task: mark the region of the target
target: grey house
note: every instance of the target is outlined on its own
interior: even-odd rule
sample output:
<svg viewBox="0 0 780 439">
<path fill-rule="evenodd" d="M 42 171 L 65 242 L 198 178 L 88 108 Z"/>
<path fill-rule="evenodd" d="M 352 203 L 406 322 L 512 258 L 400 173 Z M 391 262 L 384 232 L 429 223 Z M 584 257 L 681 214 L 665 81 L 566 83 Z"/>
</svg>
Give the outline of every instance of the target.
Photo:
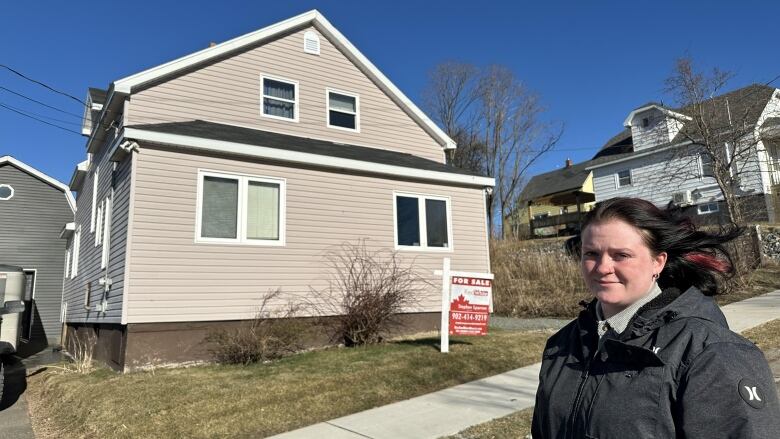
<svg viewBox="0 0 780 439">
<path fill-rule="evenodd" d="M 26 309 L 21 321 L 19 351 L 23 355 L 43 350 L 46 346 L 60 343 L 62 319 L 61 310 L 63 276 L 69 272 L 71 260 L 66 251 L 66 241 L 62 239 L 63 233 L 68 234 L 74 217 L 75 202 L 68 186 L 9 156 L 2 156 L 0 160 L 0 246 L 0 263 L 23 267 L 27 277 L 25 299 Z"/>
</svg>

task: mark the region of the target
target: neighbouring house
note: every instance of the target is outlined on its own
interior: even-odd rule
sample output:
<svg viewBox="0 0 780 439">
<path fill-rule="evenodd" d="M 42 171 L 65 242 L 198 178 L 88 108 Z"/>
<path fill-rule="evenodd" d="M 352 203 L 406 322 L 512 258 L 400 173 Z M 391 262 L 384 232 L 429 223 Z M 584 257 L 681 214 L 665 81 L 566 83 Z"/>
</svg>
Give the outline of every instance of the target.
<svg viewBox="0 0 780 439">
<path fill-rule="evenodd" d="M 25 311 L 21 316 L 19 335 L 18 354 L 25 356 L 38 352 L 49 346 L 59 345 L 62 327 L 61 311 L 63 276 L 69 277 L 78 272 L 77 257 L 80 248 L 68 247 L 66 252 L 66 241 L 60 238 L 72 235 L 75 231 L 73 222 L 75 202 L 68 186 L 22 162 L 9 156 L 1 156 L 0 161 L 0 232 L 0 264 L 22 267 L 26 276 L 25 289 Z"/>
<path fill-rule="evenodd" d="M 73 185 L 77 192 L 76 232 L 80 232 L 79 274 L 65 279 L 64 305 L 69 339 L 94 338 L 97 357 L 118 370 L 210 359 L 204 339 L 209 332 L 253 318 L 265 294 L 279 288 L 283 293 L 273 305 L 279 308 L 327 287 L 331 272 L 324 256 L 343 243 L 364 239 L 370 250 L 393 249 L 431 282 L 428 292 L 403 318 L 414 328 L 435 329 L 440 321 L 440 281 L 432 274 L 450 257 L 454 270 L 485 272 L 490 270 L 485 196 L 495 181 L 445 165 L 445 152 L 457 146 L 332 25 L 315 10 L 110 83 L 108 90 L 90 89 L 83 130 L 87 134 L 87 160 L 76 167 Z"/>
<path fill-rule="evenodd" d="M 592 192 L 596 202 L 619 196 L 639 197 L 647 199 L 660 206 L 676 205 L 698 223 L 720 223 L 725 221 L 726 210 L 723 204 L 723 196 L 713 176 L 712 165 L 708 157 L 687 140 L 681 131 L 687 118 L 685 109 L 670 109 L 658 103 L 649 103 L 630 112 L 624 122 L 624 129 L 605 144 L 591 160 L 533 177 L 521 197 L 520 207 L 527 210 L 543 203 L 560 208 L 570 203 L 572 195 L 583 191 L 580 181 L 592 184 Z M 731 117 L 756 128 L 749 153 L 732 160 L 733 172 L 739 172 L 739 186 L 736 191 L 741 201 L 747 206 L 748 220 L 775 222 L 780 220 L 780 90 L 764 85 L 751 85 L 713 98 L 708 102 L 712 108 L 721 108 L 723 114 L 716 115 L 725 126 Z M 576 229 L 573 223 L 580 221 L 570 214 L 564 216 L 554 210 L 550 216 L 531 221 L 531 228 L 566 225 L 567 229 Z M 723 155 L 729 158 L 729 146 L 724 144 Z"/>
</svg>

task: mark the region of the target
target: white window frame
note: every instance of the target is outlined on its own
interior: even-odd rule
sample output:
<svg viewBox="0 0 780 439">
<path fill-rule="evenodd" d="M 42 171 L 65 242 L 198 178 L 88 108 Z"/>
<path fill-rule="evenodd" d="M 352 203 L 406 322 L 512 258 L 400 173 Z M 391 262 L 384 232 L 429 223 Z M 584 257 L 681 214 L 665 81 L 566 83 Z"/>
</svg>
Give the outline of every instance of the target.
<svg viewBox="0 0 780 439">
<path fill-rule="evenodd" d="M 704 160 L 705 154 L 699 154 L 698 158 L 699 174 L 699 178 L 701 182 L 704 178 L 713 178 L 713 176 L 705 176 L 703 167 L 704 165 Z M 709 155 L 706 156 L 710 158 L 710 165 L 713 169 L 713 174 L 714 172 L 714 163 Z"/>
<path fill-rule="evenodd" d="M 393 239 L 396 250 L 452 253 L 454 249 L 452 222 L 451 197 L 429 194 L 405 192 L 394 191 L 392 199 L 393 205 Z M 398 231 L 397 200 L 398 197 L 418 198 L 418 204 L 420 239 L 420 246 L 415 246 L 399 245 L 398 240 Z M 434 200 L 445 201 L 447 220 L 447 233 L 448 247 L 429 247 L 427 241 L 427 212 L 425 206 L 425 200 Z"/>
<path fill-rule="evenodd" d="M 360 103 L 359 94 L 332 88 L 326 88 L 325 92 L 326 122 L 326 126 L 329 128 L 351 132 L 360 132 Z M 349 97 L 355 98 L 355 129 L 337 126 L 330 123 L 330 93 L 338 94 Z M 346 114 L 354 114 L 340 110 L 332 110 Z"/>
<path fill-rule="evenodd" d="M 711 214 L 719 212 L 719 204 L 716 200 L 712 202 L 704 203 L 697 205 L 697 213 L 700 215 L 704 215 Z M 702 211 L 702 206 L 713 206 L 714 204 L 715 209 L 713 210 Z"/>
<path fill-rule="evenodd" d="M 71 266 L 71 252 L 72 250 L 70 246 L 66 248 L 65 260 L 64 273 L 63 278 L 67 280 L 70 276 L 69 277 Z"/>
<path fill-rule="evenodd" d="M 98 247 L 102 244 L 103 230 L 103 223 L 104 211 L 103 200 L 98 204 L 96 216 L 95 232 L 94 247 Z"/>
<path fill-rule="evenodd" d="M 9 188 L 11 193 L 10 194 L 8 197 L 0 197 L 0 201 L 4 201 L 9 200 L 14 197 L 15 192 L 14 188 L 11 185 L 7 184 L 0 184 L 0 187 L 5 187 Z"/>
<path fill-rule="evenodd" d="M 230 173 L 199 168 L 197 178 L 197 188 L 195 238 L 195 243 L 204 244 L 255 245 L 262 246 L 286 246 L 286 179 L 275 177 Z M 203 193 L 203 182 L 205 177 L 211 177 L 238 180 L 237 233 L 237 238 L 214 238 L 201 236 Z M 257 182 L 275 184 L 279 185 L 279 238 L 275 240 L 251 239 L 246 238 L 247 231 L 246 226 L 247 197 L 246 193 L 249 182 Z"/>
<path fill-rule="evenodd" d="M 626 187 L 630 187 L 634 185 L 634 179 L 633 170 L 631 169 L 622 169 L 620 170 L 615 172 L 614 176 L 615 188 L 617 189 L 621 189 Z M 624 171 L 628 171 L 629 173 L 630 182 L 629 184 L 621 185 L 620 182 L 620 178 L 619 174 Z"/>
<path fill-rule="evenodd" d="M 78 275 L 80 250 L 81 232 L 82 227 L 79 225 L 74 233 L 72 246 L 73 252 L 72 258 L 70 278 L 73 279 Z"/>
<path fill-rule="evenodd" d="M 96 165 L 96 169 L 93 175 L 93 180 L 92 203 L 91 212 L 90 233 L 93 233 L 95 230 L 96 222 L 97 198 L 97 194 L 99 187 L 99 175 L 100 167 Z"/>
<path fill-rule="evenodd" d="M 299 82 L 292 80 L 276 76 L 265 74 L 261 74 L 260 78 L 260 113 L 262 117 L 290 122 L 299 122 L 299 105 L 300 101 Z M 264 95 L 264 83 L 266 79 L 268 79 L 293 85 L 294 89 L 295 99 L 291 100 Z M 264 111 L 264 99 L 267 98 L 285 102 L 293 103 L 294 108 L 294 118 L 288 118 L 267 114 Z"/>
</svg>

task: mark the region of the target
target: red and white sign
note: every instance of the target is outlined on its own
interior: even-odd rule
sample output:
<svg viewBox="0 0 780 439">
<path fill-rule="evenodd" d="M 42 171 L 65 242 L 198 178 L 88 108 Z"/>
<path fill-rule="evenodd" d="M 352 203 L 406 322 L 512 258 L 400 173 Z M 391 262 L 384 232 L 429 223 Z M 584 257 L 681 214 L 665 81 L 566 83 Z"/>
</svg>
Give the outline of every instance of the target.
<svg viewBox="0 0 780 439">
<path fill-rule="evenodd" d="M 452 275 L 451 279 L 449 323 L 449 334 L 470 336 L 487 335 L 488 320 L 492 288 L 492 279 Z"/>
</svg>

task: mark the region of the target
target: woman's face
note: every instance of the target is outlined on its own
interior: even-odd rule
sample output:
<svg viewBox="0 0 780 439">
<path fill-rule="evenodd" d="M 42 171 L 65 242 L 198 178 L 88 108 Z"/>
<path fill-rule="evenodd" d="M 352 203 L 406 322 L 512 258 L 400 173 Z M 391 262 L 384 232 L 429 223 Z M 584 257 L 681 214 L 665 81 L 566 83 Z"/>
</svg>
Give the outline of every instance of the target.
<svg viewBox="0 0 780 439">
<path fill-rule="evenodd" d="M 648 292 L 654 281 L 653 275 L 661 272 L 666 261 L 665 251 L 654 256 L 644 242 L 638 229 L 621 220 L 611 220 L 606 222 L 591 224 L 586 227 L 582 235 L 582 251 L 581 268 L 583 277 L 590 291 L 598 298 L 607 317 L 611 316 L 635 302 Z"/>
</svg>

